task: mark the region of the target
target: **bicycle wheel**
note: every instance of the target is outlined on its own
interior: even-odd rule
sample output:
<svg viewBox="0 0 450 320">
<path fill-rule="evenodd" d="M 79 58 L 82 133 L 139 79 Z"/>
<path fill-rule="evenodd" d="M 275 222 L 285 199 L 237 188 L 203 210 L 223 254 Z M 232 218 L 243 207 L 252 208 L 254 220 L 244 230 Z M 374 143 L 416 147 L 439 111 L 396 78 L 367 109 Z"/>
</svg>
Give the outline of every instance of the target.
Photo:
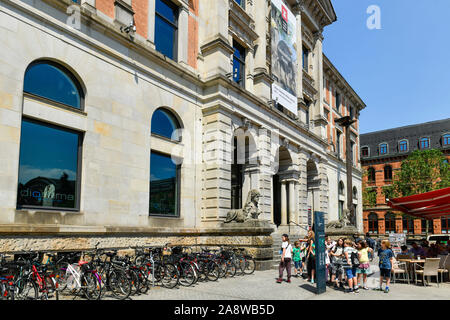
<svg viewBox="0 0 450 320">
<path fill-rule="evenodd" d="M 67 269 L 63 267 L 59 267 L 61 268 L 57 268 L 57 271 L 55 271 L 55 277 L 57 284 L 57 289 L 59 292 L 63 292 L 67 287 L 67 274 L 66 276 Z"/>
<path fill-rule="evenodd" d="M 225 260 L 219 260 L 221 261 L 217 261 L 218 266 L 219 264 L 220 271 L 219 278 L 225 278 L 227 275 L 227 264 Z"/>
<path fill-rule="evenodd" d="M 254 258 L 250 256 L 244 256 L 244 267 L 243 272 L 248 275 L 254 273 L 256 266 L 256 264 Z"/>
<path fill-rule="evenodd" d="M 135 295 L 139 293 L 140 287 L 140 283 L 138 275 L 136 270 L 132 269 L 128 269 L 126 272 L 128 277 L 130 278 L 132 286 L 132 290 L 131 295 Z"/>
<path fill-rule="evenodd" d="M 47 298 L 47 300 L 59 300 L 59 290 L 57 290 L 57 285 L 55 277 L 54 277 L 47 274 L 44 277 L 44 283 L 45 289 L 44 287 L 44 292 L 46 292 Z"/>
<path fill-rule="evenodd" d="M 148 274 L 146 273 L 144 269 L 138 271 L 138 275 L 140 283 L 139 289 L 139 293 L 143 294 L 147 293 L 150 288 L 150 282 L 148 278 Z"/>
<path fill-rule="evenodd" d="M 15 281 L 15 290 L 14 294 L 15 300 L 36 300 L 38 297 L 38 289 L 36 284 L 34 281 L 27 277 L 21 277 Z"/>
<path fill-rule="evenodd" d="M 237 269 L 236 265 L 232 259 L 230 259 L 226 261 L 227 267 L 227 276 L 235 277 L 234 276 L 236 275 Z"/>
<path fill-rule="evenodd" d="M 168 264 L 163 265 L 161 269 L 161 282 L 164 287 L 167 288 L 171 289 L 175 287 L 179 282 L 179 273 L 176 267 L 172 264 L 168 263 Z"/>
<path fill-rule="evenodd" d="M 189 264 L 184 262 L 180 266 L 181 271 L 180 272 L 180 284 L 187 287 L 191 286 L 195 281 L 195 277 L 196 277 L 194 268 Z"/>
<path fill-rule="evenodd" d="M 121 300 L 123 300 L 129 297 L 131 293 L 132 289 L 131 279 L 127 276 L 125 272 L 117 270 L 110 271 L 108 284 L 111 291 L 114 296 L 115 297 Z"/>
<path fill-rule="evenodd" d="M 214 261 L 210 261 L 207 265 L 207 273 L 206 273 L 208 280 L 213 281 L 217 281 L 219 278 L 220 273 L 220 269 L 219 265 L 215 262 Z"/>
<path fill-rule="evenodd" d="M 90 272 L 85 272 L 81 277 L 81 284 L 83 288 L 84 293 L 88 300 L 98 300 L 101 298 L 102 292 L 102 287 L 100 281 L 94 273 Z"/>
</svg>

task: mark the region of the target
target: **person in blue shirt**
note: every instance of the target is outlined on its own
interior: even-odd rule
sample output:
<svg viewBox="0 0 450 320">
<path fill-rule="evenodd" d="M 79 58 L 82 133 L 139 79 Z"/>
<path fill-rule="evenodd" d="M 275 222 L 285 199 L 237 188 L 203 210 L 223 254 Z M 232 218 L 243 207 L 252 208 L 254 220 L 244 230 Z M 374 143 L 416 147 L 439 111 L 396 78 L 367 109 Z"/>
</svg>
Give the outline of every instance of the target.
<svg viewBox="0 0 450 320">
<path fill-rule="evenodd" d="M 384 280 L 386 280 L 386 286 L 384 292 L 387 293 L 389 292 L 389 288 L 391 275 L 391 271 L 393 270 L 393 264 L 394 254 L 391 248 L 390 242 L 387 240 L 383 240 L 381 243 L 381 247 L 378 252 L 379 259 L 380 277 L 380 287 L 375 290 L 383 291 L 382 286 Z"/>
</svg>

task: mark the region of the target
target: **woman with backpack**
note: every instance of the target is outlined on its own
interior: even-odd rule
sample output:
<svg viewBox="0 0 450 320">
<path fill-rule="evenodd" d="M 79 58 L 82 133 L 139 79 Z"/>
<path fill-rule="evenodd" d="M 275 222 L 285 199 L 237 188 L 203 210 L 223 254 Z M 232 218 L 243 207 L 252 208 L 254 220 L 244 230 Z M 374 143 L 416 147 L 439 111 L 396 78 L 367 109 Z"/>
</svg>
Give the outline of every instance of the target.
<svg viewBox="0 0 450 320">
<path fill-rule="evenodd" d="M 339 238 L 336 244 L 332 250 L 330 251 L 331 263 L 331 282 L 334 283 L 334 288 L 338 290 L 339 286 L 343 287 L 342 282 L 343 266 L 343 262 L 344 238 Z"/>
<path fill-rule="evenodd" d="M 283 234 L 282 238 L 281 256 L 281 260 L 279 266 L 279 278 L 277 279 L 277 283 L 282 283 L 283 279 L 284 268 L 287 272 L 287 283 L 291 283 L 291 267 L 292 253 L 293 249 L 289 241 L 289 238 L 287 234 Z"/>
<path fill-rule="evenodd" d="M 359 291 L 357 279 L 356 274 L 356 269 L 359 264 L 358 251 L 354 248 L 354 244 L 351 240 L 347 239 L 344 243 L 344 269 L 347 276 L 348 284 L 349 287 L 348 292 L 351 293 L 358 293 Z"/>
</svg>

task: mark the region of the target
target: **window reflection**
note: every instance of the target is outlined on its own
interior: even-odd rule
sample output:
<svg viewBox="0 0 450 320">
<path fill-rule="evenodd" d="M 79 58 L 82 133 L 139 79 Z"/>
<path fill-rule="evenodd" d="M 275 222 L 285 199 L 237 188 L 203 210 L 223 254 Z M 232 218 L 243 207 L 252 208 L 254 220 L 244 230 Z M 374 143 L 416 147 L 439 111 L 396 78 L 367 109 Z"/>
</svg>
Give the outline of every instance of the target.
<svg viewBox="0 0 450 320">
<path fill-rule="evenodd" d="M 172 160 L 170 156 L 163 155 L 155 152 L 151 152 L 150 167 L 150 214 L 154 214 L 174 216 L 178 216 L 178 205 L 179 167 Z"/>
<path fill-rule="evenodd" d="M 156 0 L 155 7 L 155 46 L 157 50 L 166 56 L 175 61 L 176 51 L 177 27 L 178 11 L 178 7 L 169 1 L 163 0 Z"/>
<path fill-rule="evenodd" d="M 80 134 L 67 130 L 58 128 L 23 118 L 22 123 L 19 168 L 18 195 L 17 206 L 23 207 L 64 208 L 73 209 L 77 209 L 78 161 L 78 153 L 80 142 Z"/>
<path fill-rule="evenodd" d="M 24 92 L 36 95 L 60 103 L 79 109 L 81 109 L 81 89 L 75 78 L 66 70 L 62 67 L 52 62 L 44 61 L 38 61 L 29 66 L 26 72 L 24 82 Z"/>
<path fill-rule="evenodd" d="M 171 140 L 180 141 L 180 136 L 176 133 L 172 138 L 172 135 L 176 129 L 180 128 L 179 124 L 175 117 L 169 112 L 163 109 L 157 109 L 154 113 L 152 117 L 152 121 L 151 126 L 152 127 L 151 132 L 158 135 L 171 139 Z"/>
</svg>

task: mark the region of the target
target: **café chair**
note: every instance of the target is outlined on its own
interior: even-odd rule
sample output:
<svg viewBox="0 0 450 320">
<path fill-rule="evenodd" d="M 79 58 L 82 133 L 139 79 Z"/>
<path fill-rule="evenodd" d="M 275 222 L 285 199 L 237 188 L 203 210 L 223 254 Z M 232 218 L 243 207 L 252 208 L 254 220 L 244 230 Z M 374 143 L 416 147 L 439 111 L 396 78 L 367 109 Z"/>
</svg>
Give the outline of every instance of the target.
<svg viewBox="0 0 450 320">
<path fill-rule="evenodd" d="M 403 275 L 402 280 L 407 280 L 409 285 L 410 283 L 409 273 L 408 271 L 407 264 L 404 262 L 398 262 L 398 261 L 394 259 L 393 268 L 393 273 L 392 271 L 393 279 L 392 277 L 393 281 L 394 284 L 397 277 L 397 274 L 402 275 Z"/>
<path fill-rule="evenodd" d="M 425 277 L 427 277 L 436 276 L 438 288 L 439 286 L 438 276 L 439 274 L 438 272 L 439 268 L 440 258 L 426 258 L 425 261 L 424 266 L 417 265 L 417 267 L 415 271 L 416 275 L 416 286 L 417 284 L 417 275 L 422 275 L 422 281 L 425 287 Z"/>
<path fill-rule="evenodd" d="M 441 282 L 445 282 L 443 281 L 444 277 L 444 274 L 449 274 L 450 266 L 450 255 L 440 255 L 439 258 L 440 260 L 438 272 L 441 276 Z"/>
</svg>

